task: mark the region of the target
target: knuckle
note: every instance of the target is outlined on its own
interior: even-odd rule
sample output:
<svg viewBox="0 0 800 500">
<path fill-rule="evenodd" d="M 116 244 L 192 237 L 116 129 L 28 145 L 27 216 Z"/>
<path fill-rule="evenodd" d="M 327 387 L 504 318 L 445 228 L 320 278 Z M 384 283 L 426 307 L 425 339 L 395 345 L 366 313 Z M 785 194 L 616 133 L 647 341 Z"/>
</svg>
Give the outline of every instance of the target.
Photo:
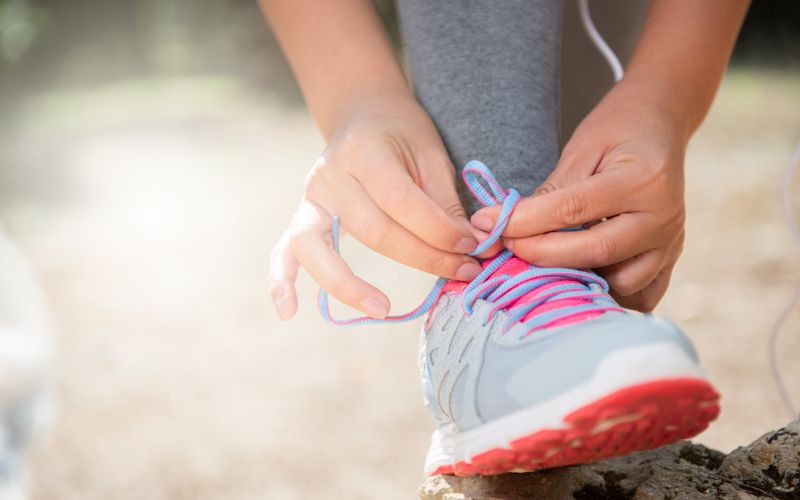
<svg viewBox="0 0 800 500">
<path fill-rule="evenodd" d="M 447 215 L 454 218 L 466 218 L 466 210 L 460 202 L 456 200 L 449 203 L 443 205 L 442 208 Z"/>
<path fill-rule="evenodd" d="M 670 166 L 670 162 L 667 158 L 659 157 L 648 163 L 649 167 L 649 172 L 652 178 L 662 178 L 668 170 Z"/>
<path fill-rule="evenodd" d="M 467 217 L 467 212 L 464 207 L 458 199 L 458 194 L 453 193 L 451 200 L 444 202 L 441 206 L 445 213 L 451 217 L 456 218 L 458 217 L 466 219 Z"/>
<path fill-rule="evenodd" d="M 338 299 L 345 301 L 348 297 L 350 289 L 347 282 L 347 279 L 335 279 L 330 281 L 327 287 L 327 292 Z"/>
<path fill-rule="evenodd" d="M 537 245 L 531 244 L 529 240 L 524 238 L 508 240 L 506 246 L 509 247 L 516 256 L 528 262 L 536 264 L 542 264 L 542 258 L 545 256 L 540 252 L 536 252 Z"/>
<path fill-rule="evenodd" d="M 390 209 L 401 209 L 406 206 L 409 201 L 411 194 L 411 186 L 406 184 L 383 184 L 381 191 L 381 197 Z"/>
<path fill-rule="evenodd" d="M 435 246 L 447 250 L 457 243 L 460 234 L 447 224 L 435 224 L 432 226 L 431 237 L 433 240 L 429 243 Z"/>
<path fill-rule="evenodd" d="M 384 244 L 387 238 L 388 232 L 387 226 L 383 221 L 372 218 L 369 218 L 359 223 L 359 239 L 366 244 L 374 249 L 381 248 Z"/>
<path fill-rule="evenodd" d="M 465 235 L 465 230 L 462 230 L 455 221 L 456 218 L 466 219 L 466 215 L 459 203 L 452 206 L 442 207 L 447 215 L 447 218 L 436 217 L 436 219 L 431 218 L 428 222 L 426 228 L 432 239 L 429 243 L 438 248 L 450 251 L 459 241 Z"/>
<path fill-rule="evenodd" d="M 616 246 L 614 242 L 607 238 L 597 237 L 588 239 L 587 244 L 587 261 L 590 268 L 601 267 L 610 264 L 616 252 Z"/>
<path fill-rule="evenodd" d="M 641 283 L 629 272 L 622 271 L 608 277 L 608 280 L 613 290 L 621 296 L 629 296 L 637 292 L 641 289 Z"/>
<path fill-rule="evenodd" d="M 335 165 L 340 169 L 351 173 L 356 176 L 368 174 L 369 162 L 364 160 L 369 158 L 371 151 L 379 140 L 376 134 L 367 132 L 362 130 L 352 130 L 344 134 L 341 140 L 337 141 L 333 146 L 331 156 L 335 161 Z"/>
<path fill-rule="evenodd" d="M 554 184 L 548 181 L 546 181 L 535 190 L 535 194 L 540 195 L 548 194 L 557 190 Z"/>
<path fill-rule="evenodd" d="M 362 133 L 358 130 L 349 130 L 336 141 L 335 146 L 337 152 L 346 155 L 361 154 L 366 141 Z"/>
<path fill-rule="evenodd" d="M 454 275 L 458 265 L 448 266 L 448 258 L 442 253 L 436 252 L 432 252 L 424 261 L 422 269 L 427 272 L 438 275 Z"/>
<path fill-rule="evenodd" d="M 334 137 L 329 145 L 322 154 L 324 172 L 339 170 L 355 173 L 361 173 L 365 165 L 363 161 L 359 161 L 367 155 L 367 149 L 373 140 L 369 135 L 362 130 L 357 129 L 353 130 L 349 130 L 340 135 Z"/>
<path fill-rule="evenodd" d="M 660 173 L 666 171 L 671 163 L 667 157 L 660 155 L 648 156 L 650 155 L 641 157 L 637 156 L 633 157 L 635 161 L 644 167 L 649 174 L 655 177 L 660 176 Z"/>
<path fill-rule="evenodd" d="M 671 162 L 665 158 L 657 158 L 648 162 L 642 162 L 641 164 L 643 171 L 641 178 L 642 188 L 650 188 L 654 186 L 662 186 L 670 183 L 673 177 L 670 173 L 673 171 Z"/>
<path fill-rule="evenodd" d="M 557 206 L 557 219 L 566 227 L 570 227 L 578 225 L 584 222 L 588 207 L 584 197 L 577 193 L 564 194 L 564 196 Z"/>
</svg>

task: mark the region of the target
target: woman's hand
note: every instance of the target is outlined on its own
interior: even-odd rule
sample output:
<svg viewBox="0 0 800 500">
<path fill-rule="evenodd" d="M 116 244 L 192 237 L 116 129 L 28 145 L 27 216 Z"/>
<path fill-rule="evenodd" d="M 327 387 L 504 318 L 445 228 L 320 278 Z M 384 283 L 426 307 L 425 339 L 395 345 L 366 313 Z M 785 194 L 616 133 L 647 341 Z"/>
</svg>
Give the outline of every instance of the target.
<svg viewBox="0 0 800 500">
<path fill-rule="evenodd" d="M 285 320 L 293 317 L 297 307 L 295 283 L 298 270 L 301 266 L 332 296 L 372 317 L 383 318 L 388 314 L 390 302 L 381 291 L 354 275 L 345 262 L 331 247 L 331 217 L 338 214 L 343 229 L 372 249 L 397 261 L 433 274 L 459 280 L 472 280 L 482 269 L 474 258 L 464 255 L 476 247 L 482 233 L 470 225 L 456 192 L 453 167 L 433 122 L 410 94 L 383 95 L 363 99 L 336 130 L 329 144 L 307 176 L 304 196 L 290 226 L 272 252 L 269 283 L 271 296 L 280 317 Z"/>
<path fill-rule="evenodd" d="M 622 80 L 581 123 L 566 146 L 555 170 L 532 197 L 523 200 L 516 208 L 504 233 L 505 246 L 520 257 L 534 264 L 549 267 L 592 268 L 608 280 L 614 296 L 623 306 L 644 311 L 652 310 L 665 293 L 672 270 L 682 250 L 685 217 L 683 162 L 687 134 L 681 120 L 667 102 L 655 100 L 639 85 Z M 491 229 L 499 211 L 493 207 L 476 212 L 471 221 L 480 229 Z M 582 225 L 589 228 L 581 231 L 557 231 Z"/>
</svg>

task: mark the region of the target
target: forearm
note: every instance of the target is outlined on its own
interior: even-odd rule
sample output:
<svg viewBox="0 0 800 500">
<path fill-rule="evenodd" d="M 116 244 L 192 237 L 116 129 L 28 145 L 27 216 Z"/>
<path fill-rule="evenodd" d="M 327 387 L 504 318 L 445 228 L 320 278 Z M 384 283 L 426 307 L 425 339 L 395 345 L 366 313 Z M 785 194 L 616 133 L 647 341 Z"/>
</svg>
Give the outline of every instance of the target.
<svg viewBox="0 0 800 500">
<path fill-rule="evenodd" d="M 371 0 L 332 1 L 328 0 L 260 0 L 260 4 L 278 39 L 299 82 L 307 103 L 324 136 L 329 139 L 340 124 L 365 97 L 391 94 L 411 96 L 411 92 Z"/>
<path fill-rule="evenodd" d="M 683 140 L 687 141 L 701 123 L 710 107 L 730 57 L 735 41 L 749 4 L 749 0 L 652 0 L 647 20 L 621 86 L 640 94 L 636 96 L 660 107 L 673 118 Z"/>
</svg>

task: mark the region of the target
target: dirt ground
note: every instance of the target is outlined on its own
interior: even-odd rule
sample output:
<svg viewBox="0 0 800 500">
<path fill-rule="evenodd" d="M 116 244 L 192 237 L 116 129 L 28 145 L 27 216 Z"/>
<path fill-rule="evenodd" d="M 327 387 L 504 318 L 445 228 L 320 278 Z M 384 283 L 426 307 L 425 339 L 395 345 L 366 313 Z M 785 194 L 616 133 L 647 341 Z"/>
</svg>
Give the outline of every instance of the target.
<svg viewBox="0 0 800 500">
<path fill-rule="evenodd" d="M 422 407 L 416 369 L 417 324 L 344 330 L 326 326 L 315 311 L 315 287 L 305 275 L 301 279 L 301 312 L 295 322 L 280 324 L 267 301 L 266 286 L 269 251 L 290 217 L 302 188 L 304 174 L 324 145 L 305 111 L 259 95 L 224 77 L 127 82 L 119 85 L 36 95 L 25 104 L 26 119 L 0 137 L 0 217 L 33 259 L 58 322 L 58 356 L 54 374 L 58 410 L 50 432 L 34 452 L 31 475 L 35 500 L 398 498 L 411 499 L 421 480 L 422 463 L 432 425 Z M 674 319 L 690 334 L 723 396 L 723 416 L 697 440 L 726 451 L 788 421 L 769 375 L 766 338 L 775 315 L 791 294 L 797 263 L 777 197 L 778 180 L 800 133 L 800 74 L 738 69 L 728 75 L 710 116 L 692 143 L 687 160 L 688 227 L 685 252 L 659 312 Z M 434 279 L 377 258 L 349 241 L 344 250 L 357 271 L 388 291 L 395 312 L 412 307 L 426 292 Z M 796 314 L 780 337 L 780 357 L 794 394 L 800 399 L 800 337 Z"/>
</svg>

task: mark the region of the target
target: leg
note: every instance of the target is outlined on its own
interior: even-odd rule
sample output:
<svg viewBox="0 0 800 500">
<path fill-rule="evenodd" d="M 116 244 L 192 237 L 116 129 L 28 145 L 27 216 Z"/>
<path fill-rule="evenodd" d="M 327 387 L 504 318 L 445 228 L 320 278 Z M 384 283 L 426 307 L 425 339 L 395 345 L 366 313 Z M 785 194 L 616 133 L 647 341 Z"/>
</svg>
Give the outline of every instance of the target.
<svg viewBox="0 0 800 500">
<path fill-rule="evenodd" d="M 474 0 L 431 1 L 425 0 L 397 0 L 401 28 L 416 94 L 438 127 L 455 165 L 460 169 L 468 160 L 477 159 L 489 165 L 503 186 L 516 188 L 524 195 L 531 194 L 555 166 L 559 153 L 559 59 L 561 35 L 562 2 L 558 0 L 518 0 L 511 2 L 481 2 Z M 461 198 L 470 214 L 481 207 L 459 182 Z"/>
</svg>

